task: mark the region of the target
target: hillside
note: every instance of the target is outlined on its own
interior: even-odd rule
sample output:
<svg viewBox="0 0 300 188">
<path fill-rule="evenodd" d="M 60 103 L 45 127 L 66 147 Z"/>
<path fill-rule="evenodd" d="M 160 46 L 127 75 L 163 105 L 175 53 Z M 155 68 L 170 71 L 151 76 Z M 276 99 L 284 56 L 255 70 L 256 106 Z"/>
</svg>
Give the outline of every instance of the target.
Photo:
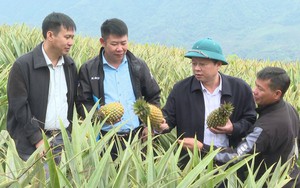
<svg viewBox="0 0 300 188">
<path fill-rule="evenodd" d="M 300 39 L 299 31 L 300 25 L 300 1 L 292 0 L 285 1 L 273 0 L 267 0 L 263 1 L 253 0 L 238 1 L 220 0 L 215 1 L 193 0 L 186 1 L 176 0 L 171 1 L 163 0 L 142 1 L 134 0 L 123 1 L 113 0 L 108 1 L 98 0 L 81 0 L 74 2 L 69 0 L 52 2 L 48 1 L 30 1 L 33 3 L 27 4 L 19 0 L 11 1 L 2 2 L 0 8 L 1 13 L 0 18 L 0 24 L 6 24 L 25 23 L 30 26 L 36 27 L 40 27 L 43 17 L 53 11 L 58 11 L 63 12 L 71 16 L 77 24 L 78 28 L 78 34 L 99 37 L 100 34 L 99 29 L 101 24 L 105 19 L 115 17 L 121 18 L 128 24 L 130 40 L 139 43 L 152 43 L 179 47 L 187 49 L 191 47 L 194 42 L 203 37 L 210 37 L 220 42 L 226 55 L 235 54 L 242 58 L 251 59 L 292 60 L 296 60 L 300 59 L 299 47 Z"/>
</svg>

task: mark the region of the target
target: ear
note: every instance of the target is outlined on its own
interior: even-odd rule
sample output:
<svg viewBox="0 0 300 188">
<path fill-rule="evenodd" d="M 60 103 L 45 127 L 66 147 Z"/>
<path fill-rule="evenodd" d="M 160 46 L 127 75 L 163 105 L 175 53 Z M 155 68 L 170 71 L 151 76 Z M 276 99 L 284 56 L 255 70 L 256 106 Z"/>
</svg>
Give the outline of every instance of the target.
<svg viewBox="0 0 300 188">
<path fill-rule="evenodd" d="M 102 46 L 103 46 L 105 42 L 104 38 L 101 37 L 99 40 Z"/>
<path fill-rule="evenodd" d="M 217 61 L 216 65 L 218 68 L 219 70 L 221 68 L 222 64 L 222 62 L 221 61 Z"/>
<path fill-rule="evenodd" d="M 282 96 L 282 91 L 280 90 L 276 90 L 274 94 L 274 98 L 277 100 L 279 100 Z"/>
<path fill-rule="evenodd" d="M 46 35 L 48 40 L 52 41 L 54 36 L 54 33 L 52 31 L 48 31 Z"/>
</svg>

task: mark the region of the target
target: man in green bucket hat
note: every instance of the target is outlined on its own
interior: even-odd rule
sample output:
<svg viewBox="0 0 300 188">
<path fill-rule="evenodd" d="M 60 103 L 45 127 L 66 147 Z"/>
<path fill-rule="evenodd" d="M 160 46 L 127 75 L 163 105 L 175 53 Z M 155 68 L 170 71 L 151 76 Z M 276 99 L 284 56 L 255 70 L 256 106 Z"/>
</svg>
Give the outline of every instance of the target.
<svg viewBox="0 0 300 188">
<path fill-rule="evenodd" d="M 256 118 L 255 104 L 250 86 L 242 79 L 226 75 L 219 71 L 222 65 L 228 65 L 221 48 L 217 42 L 209 38 L 204 38 L 195 43 L 192 48 L 184 56 L 190 58 L 193 72 L 193 76 L 184 79 L 175 84 L 168 97 L 166 104 L 163 109 L 163 111 L 166 121 L 170 128 L 177 128 L 177 134 L 180 139 L 180 143 L 185 139 L 192 139 L 196 136 L 199 141 L 208 145 L 212 145 L 219 147 L 225 147 L 236 146 L 246 134 L 255 122 Z M 206 121 L 209 114 L 224 103 L 231 103 L 234 108 L 232 115 L 228 118 L 225 126 L 218 126 L 214 128 L 208 128 Z M 181 165 L 185 166 L 189 160 L 187 156 L 181 161 Z M 187 144 L 183 143 L 183 148 L 188 148 Z"/>
<path fill-rule="evenodd" d="M 215 41 L 209 38 L 205 38 L 200 40 L 193 45 L 192 49 L 188 51 L 185 55 L 185 57 L 190 58 L 204 58 L 218 60 L 222 62 L 222 65 L 228 65 L 228 63 L 225 58 L 222 52 L 222 50 L 219 44 Z"/>
</svg>

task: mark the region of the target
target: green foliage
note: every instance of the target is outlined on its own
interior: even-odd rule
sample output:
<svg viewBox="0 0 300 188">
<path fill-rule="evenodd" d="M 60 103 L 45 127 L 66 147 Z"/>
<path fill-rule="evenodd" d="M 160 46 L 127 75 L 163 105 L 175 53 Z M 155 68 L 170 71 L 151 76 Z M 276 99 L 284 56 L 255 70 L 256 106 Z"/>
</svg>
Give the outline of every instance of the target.
<svg viewBox="0 0 300 188">
<path fill-rule="evenodd" d="M 8 104 L 7 101 L 7 94 L 6 92 L 7 80 L 10 68 L 11 68 L 11 64 L 6 65 L 4 64 L 0 64 L 0 130 L 2 130 L 6 128 L 6 117 Z"/>
<path fill-rule="evenodd" d="M 0 171 L 0 187 L 24 187 L 28 186 L 43 187 L 155 187 L 215 187 L 227 179 L 232 187 L 242 187 L 249 186 L 260 187 L 265 183 L 274 186 L 286 184 L 289 180 L 287 173 L 289 168 L 288 163 L 283 165 L 279 162 L 271 177 L 271 168 L 266 172 L 264 176 L 256 180 L 256 173 L 248 165 L 254 160 L 254 155 L 249 156 L 239 161 L 233 160 L 228 163 L 221 166 L 215 166 L 213 159 L 220 150 L 211 150 L 207 155 L 203 156 L 199 155 L 195 147 L 193 151 L 189 151 L 190 163 L 182 170 L 177 166 L 182 148 L 182 146 L 174 142 L 166 149 L 156 143 L 157 136 L 153 137 L 148 118 L 148 139 L 144 142 L 136 135 L 132 138 L 132 142 L 125 142 L 126 146 L 125 150 L 120 149 L 117 159 L 112 161 L 110 154 L 113 144 L 109 141 L 121 142 L 120 138 L 116 137 L 115 133 L 119 128 L 113 129 L 96 142 L 97 135 L 104 122 L 92 122 L 93 114 L 96 108 L 96 104 L 92 111 L 88 114 L 86 120 L 78 120 L 76 114 L 74 114 L 73 123 L 73 129 L 70 141 L 63 125 L 61 125 L 65 148 L 62 153 L 62 162 L 57 167 L 55 164 L 52 151 L 49 147 L 50 138 L 48 139 L 43 135 L 45 146 L 46 155 L 42 156 L 39 153 L 45 148 L 40 148 L 25 162 L 18 157 L 14 142 L 5 130 L 1 130 L 0 139 L 1 162 Z M 236 170 L 247 164 L 249 171 L 249 175 L 246 182 L 241 182 L 237 177 Z M 43 167 L 46 163 L 49 168 L 49 180 L 47 178 Z"/>
<path fill-rule="evenodd" d="M 143 142 L 136 135 L 130 144 L 125 141 L 126 147 L 125 151 L 120 148 L 119 156 L 114 162 L 111 158 L 110 153 L 112 146 L 110 139 L 118 143 L 122 141 L 114 134 L 119 128 L 114 129 L 104 136 L 97 143 L 96 138 L 105 120 L 98 122 L 93 120 L 93 114 L 96 108 L 97 103 L 84 120 L 78 119 L 75 110 L 73 120 L 73 129 L 70 141 L 63 125 L 62 132 L 65 147 L 62 153 L 62 162 L 57 166 L 55 165 L 48 140 L 44 136 L 46 155 L 40 156 L 41 147 L 25 162 L 18 157 L 14 142 L 10 137 L 5 129 L 6 125 L 7 102 L 6 87 L 9 71 L 16 58 L 34 48 L 42 39 L 40 30 L 30 29 L 24 25 L 11 27 L 5 26 L 0 26 L 0 128 L 1 132 L 0 137 L 0 187 L 24 187 L 28 186 L 43 187 L 201 187 L 215 187 L 223 181 L 228 179 L 228 187 L 260 187 L 265 183 L 273 187 L 284 185 L 289 179 L 287 175 L 288 164 L 278 163 L 274 172 L 266 171 L 265 175 L 257 180 L 256 173 L 251 165 L 254 155 L 247 157 L 240 161 L 232 161 L 221 166 L 214 166 L 213 159 L 219 150 L 212 150 L 207 156 L 200 156 L 196 150 L 188 152 L 191 160 L 187 166 L 182 170 L 177 166 L 182 148 L 176 141 L 176 135 L 174 131 L 166 135 L 154 136 L 149 132 L 147 141 Z M 145 60 L 162 90 L 162 107 L 165 103 L 168 95 L 174 84 L 185 77 L 192 75 L 189 59 L 183 57 L 185 50 L 176 48 L 169 48 L 164 46 L 147 44 L 143 45 L 130 43 L 129 49 L 137 56 Z M 241 59 L 233 55 L 226 58 L 230 64 L 221 68 L 221 72 L 242 78 L 253 87 L 256 72 L 266 66 L 276 66 L 283 67 L 291 77 L 291 86 L 286 95 L 286 100 L 294 105 L 300 111 L 299 87 L 300 77 L 298 73 L 300 69 L 299 62 L 291 62 L 287 63 Z M 83 62 L 98 54 L 100 45 L 96 39 L 86 37 L 76 36 L 74 45 L 70 54 L 75 59 L 78 69 Z M 237 178 L 236 171 L 245 164 L 249 170 L 246 182 L 242 182 Z M 50 179 L 46 178 L 43 166 L 48 163 Z M 147 129 L 151 129 L 150 124 Z"/>
</svg>

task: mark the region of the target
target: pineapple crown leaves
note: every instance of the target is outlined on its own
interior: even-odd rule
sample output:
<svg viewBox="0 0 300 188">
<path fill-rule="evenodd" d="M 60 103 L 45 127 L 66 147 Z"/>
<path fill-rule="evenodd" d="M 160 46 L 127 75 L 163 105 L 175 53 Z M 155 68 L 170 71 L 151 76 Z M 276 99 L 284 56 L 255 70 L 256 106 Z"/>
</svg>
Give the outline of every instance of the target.
<svg viewBox="0 0 300 188">
<path fill-rule="evenodd" d="M 134 110 L 135 114 L 136 114 L 141 117 L 146 117 L 150 115 L 150 108 L 148 104 L 144 99 L 141 98 L 137 100 L 136 101 L 133 106 L 134 108 Z"/>
<path fill-rule="evenodd" d="M 234 105 L 233 107 L 232 103 L 228 102 L 226 104 L 226 102 L 220 106 L 219 111 L 220 109 L 220 114 L 222 114 L 222 116 L 227 117 L 229 117 L 232 113 L 234 109 Z"/>
</svg>

